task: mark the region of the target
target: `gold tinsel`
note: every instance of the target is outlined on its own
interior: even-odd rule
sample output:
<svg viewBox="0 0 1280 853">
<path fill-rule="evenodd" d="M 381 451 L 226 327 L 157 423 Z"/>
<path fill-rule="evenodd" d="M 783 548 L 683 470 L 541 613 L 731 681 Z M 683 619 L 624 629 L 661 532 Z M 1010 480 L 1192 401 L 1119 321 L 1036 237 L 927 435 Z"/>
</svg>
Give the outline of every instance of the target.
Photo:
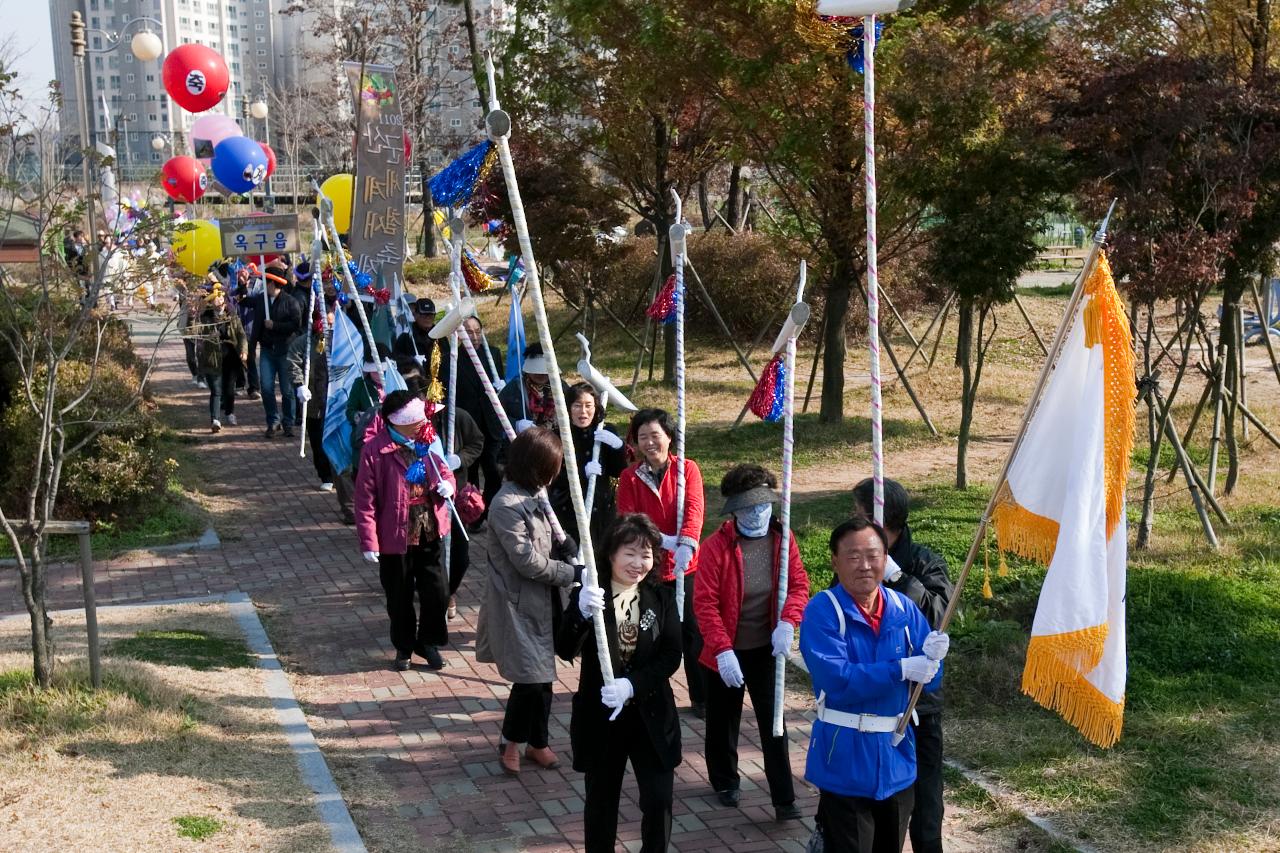
<svg viewBox="0 0 1280 853">
<path fill-rule="evenodd" d="M 433 342 L 430 363 L 430 371 L 431 379 L 427 393 L 428 400 L 435 403 L 441 402 L 444 398 L 444 389 L 439 377 L 441 362 L 441 348 L 438 343 Z"/>
</svg>

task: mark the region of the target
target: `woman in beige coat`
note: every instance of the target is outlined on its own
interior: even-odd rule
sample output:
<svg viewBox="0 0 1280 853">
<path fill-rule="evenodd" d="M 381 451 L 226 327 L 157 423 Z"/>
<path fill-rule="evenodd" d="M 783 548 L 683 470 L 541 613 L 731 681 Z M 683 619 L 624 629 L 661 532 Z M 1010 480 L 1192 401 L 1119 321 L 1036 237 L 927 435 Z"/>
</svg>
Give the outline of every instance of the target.
<svg viewBox="0 0 1280 853">
<path fill-rule="evenodd" d="M 504 483 L 489 508 L 488 579 L 477 628 L 476 655 L 479 662 L 496 663 L 501 676 L 513 683 L 503 724 L 499 749 L 504 772 L 514 775 L 520 772 L 519 744 L 527 744 L 525 757 L 548 769 L 559 764 L 548 743 L 555 664 L 554 641 L 570 587 L 580 580 L 582 568 L 569 563 L 576 545 L 554 545 L 551 527 L 536 495 L 558 475 L 563 461 L 560 440 L 551 430 L 532 427 L 520 434 L 510 445 Z"/>
</svg>

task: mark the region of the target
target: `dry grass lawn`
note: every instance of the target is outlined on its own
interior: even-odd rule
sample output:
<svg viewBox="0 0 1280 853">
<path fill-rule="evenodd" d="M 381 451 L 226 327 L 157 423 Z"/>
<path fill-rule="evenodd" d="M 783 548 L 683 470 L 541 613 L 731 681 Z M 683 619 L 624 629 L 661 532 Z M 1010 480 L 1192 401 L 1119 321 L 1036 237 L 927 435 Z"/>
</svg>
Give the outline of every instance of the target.
<svg viewBox="0 0 1280 853">
<path fill-rule="evenodd" d="M 38 696 L 29 686 L 28 626 L 24 618 L 0 621 L 0 849 L 11 851 L 46 849 L 110 851 L 320 851 L 330 849 L 329 840 L 264 691 L 262 672 L 236 648 L 242 636 L 224 604 L 102 611 L 99 616 L 104 648 L 144 632 L 163 632 L 157 648 L 164 649 L 166 636 L 184 637 L 196 632 L 233 641 L 215 647 L 223 659 L 183 661 L 193 666 L 164 664 L 112 656 L 104 658 L 104 688 L 95 694 L 88 687 L 83 618 L 58 617 L 55 629 L 59 653 L 57 689 Z"/>
</svg>

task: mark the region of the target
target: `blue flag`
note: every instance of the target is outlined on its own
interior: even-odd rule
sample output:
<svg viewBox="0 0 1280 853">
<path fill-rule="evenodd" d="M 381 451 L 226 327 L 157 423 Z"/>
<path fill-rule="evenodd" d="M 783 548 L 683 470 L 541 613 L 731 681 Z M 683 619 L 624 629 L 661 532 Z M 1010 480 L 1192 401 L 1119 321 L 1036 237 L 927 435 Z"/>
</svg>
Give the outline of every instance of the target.
<svg viewBox="0 0 1280 853">
<path fill-rule="evenodd" d="M 519 291 L 513 283 L 510 288 L 510 309 L 509 313 L 506 363 L 504 379 L 509 382 L 520 378 L 523 365 L 523 355 L 526 345 L 525 332 Z"/>
<path fill-rule="evenodd" d="M 360 375 L 362 345 L 360 335 L 343 311 L 337 311 L 335 315 L 330 347 L 329 376 L 324 423 L 323 448 L 335 470 L 341 474 L 352 467 L 352 428 L 346 414 L 347 401 L 355 381 Z"/>
</svg>

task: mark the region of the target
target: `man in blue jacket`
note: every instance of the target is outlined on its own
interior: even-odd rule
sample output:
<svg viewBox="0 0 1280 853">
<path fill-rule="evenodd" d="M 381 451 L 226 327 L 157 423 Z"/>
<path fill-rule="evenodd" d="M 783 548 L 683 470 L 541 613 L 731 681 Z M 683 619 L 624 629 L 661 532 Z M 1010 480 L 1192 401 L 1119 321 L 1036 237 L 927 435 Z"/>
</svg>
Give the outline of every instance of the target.
<svg viewBox="0 0 1280 853">
<path fill-rule="evenodd" d="M 907 704 L 913 683 L 924 683 L 926 691 L 936 690 L 941 680 L 941 663 L 949 644 L 948 636 L 931 630 L 925 616 L 909 598 L 883 585 L 888 545 L 883 529 L 858 515 L 834 528 L 829 543 L 837 583 L 808 602 L 801 627 L 800 649 L 810 673 L 819 705 L 807 757 L 805 779 L 821 791 L 816 822 L 822 830 L 826 853 L 895 853 L 903 849 L 912 810 L 916 765 L 914 736 L 909 726 L 904 739 L 895 746 L 893 733 Z"/>
</svg>

